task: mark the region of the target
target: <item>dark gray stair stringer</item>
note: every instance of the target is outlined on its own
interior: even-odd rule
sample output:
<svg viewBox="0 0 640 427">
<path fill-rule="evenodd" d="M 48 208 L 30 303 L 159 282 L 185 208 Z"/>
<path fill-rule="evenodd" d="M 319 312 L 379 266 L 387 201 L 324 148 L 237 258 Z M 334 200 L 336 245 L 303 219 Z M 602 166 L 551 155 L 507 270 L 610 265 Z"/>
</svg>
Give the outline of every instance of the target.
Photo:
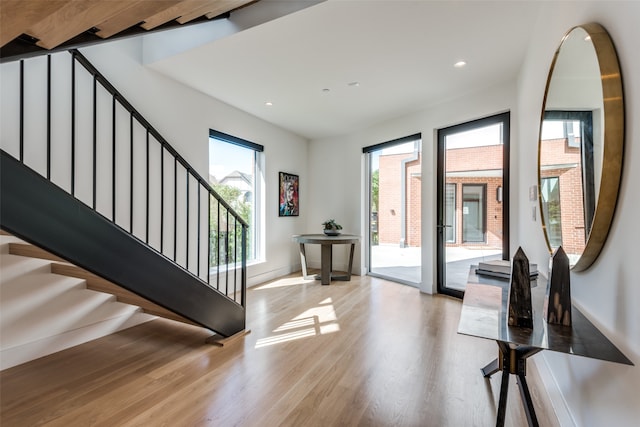
<svg viewBox="0 0 640 427">
<path fill-rule="evenodd" d="M 102 216 L 5 152 L 0 150 L 0 226 L 7 231 L 26 241 L 44 249 L 190 320 L 225 337 L 229 337 L 245 329 L 245 308 L 225 296 Z"/>
</svg>

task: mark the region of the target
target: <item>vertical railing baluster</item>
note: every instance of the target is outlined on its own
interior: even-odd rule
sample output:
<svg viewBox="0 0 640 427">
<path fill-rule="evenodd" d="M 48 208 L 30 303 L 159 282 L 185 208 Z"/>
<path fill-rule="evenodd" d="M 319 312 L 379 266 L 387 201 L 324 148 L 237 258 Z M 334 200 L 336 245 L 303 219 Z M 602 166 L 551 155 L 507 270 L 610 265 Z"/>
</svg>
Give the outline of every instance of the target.
<svg viewBox="0 0 640 427">
<path fill-rule="evenodd" d="M 173 197 L 174 203 L 174 219 L 173 240 L 174 244 L 173 251 L 174 256 L 173 260 L 177 263 L 177 199 L 178 201 L 177 192 L 177 158 L 174 154 L 174 199 Z"/>
<path fill-rule="evenodd" d="M 117 156 L 116 149 L 116 98 L 114 94 L 112 97 L 112 221 L 116 224 L 116 154 Z"/>
<path fill-rule="evenodd" d="M 207 214 L 208 219 L 207 224 L 207 232 L 208 236 L 207 243 L 208 249 L 206 277 L 207 275 L 207 284 L 210 284 L 211 260 L 212 255 L 211 246 L 211 241 L 212 237 L 211 230 L 211 200 L 212 196 L 208 191 L 207 194 L 208 205 Z"/>
<path fill-rule="evenodd" d="M 201 241 L 201 189 L 199 184 L 197 190 L 197 236 L 197 262 L 196 264 L 197 276 L 200 277 L 200 257 L 201 257 L 200 253 L 201 247 L 200 249 Z"/>
<path fill-rule="evenodd" d="M 149 172 L 150 161 L 149 156 L 150 158 L 149 147 L 150 142 L 149 135 L 149 130 L 147 127 L 146 132 L 146 204 L 145 241 L 148 245 L 149 241 L 149 223 L 150 219 L 149 217 L 150 211 L 149 213 L 150 197 L 150 170 Z"/>
<path fill-rule="evenodd" d="M 163 247 L 164 239 L 164 144 L 162 141 L 160 146 L 161 152 L 161 180 L 160 201 L 160 252 L 164 253 Z"/>
<path fill-rule="evenodd" d="M 233 283 L 233 289 L 234 301 L 236 297 L 237 285 L 237 239 L 238 241 L 237 236 L 238 231 L 237 224 L 238 226 L 237 217 L 234 216 L 234 225 L 233 230 L 234 230 L 233 234 L 234 238 L 234 254 L 233 259 L 234 265 L 233 270 L 234 274 Z"/>
<path fill-rule="evenodd" d="M 242 274 L 241 275 L 241 306 L 245 307 L 246 299 L 246 258 L 247 254 L 246 249 L 246 232 L 247 228 L 243 224 L 242 229 L 242 256 L 241 261 L 242 265 L 241 270 Z"/>
<path fill-rule="evenodd" d="M 51 116 L 51 101 L 52 103 L 51 94 L 51 57 L 50 53 L 47 57 L 47 122 L 46 141 L 47 145 L 46 152 L 46 175 L 48 180 L 51 180 Z"/>
<path fill-rule="evenodd" d="M 228 295 L 229 275 L 229 210 L 227 207 L 226 212 L 226 222 L 225 245 L 225 295 L 229 296 Z"/>
<path fill-rule="evenodd" d="M 20 102 L 19 109 L 20 109 L 19 114 L 19 158 L 20 162 L 24 162 L 24 109 L 25 111 L 24 103 L 24 60 L 20 60 L 20 71 L 19 104 Z"/>
<path fill-rule="evenodd" d="M 94 210 L 96 210 L 97 202 L 97 75 L 94 75 L 93 84 L 93 133 L 92 137 L 93 141 L 93 180 L 93 197 L 92 206 Z"/>
<path fill-rule="evenodd" d="M 220 202 L 221 201 L 217 200 L 217 216 L 216 220 L 217 224 L 216 245 L 216 289 L 220 290 L 219 289 L 220 283 Z"/>
<path fill-rule="evenodd" d="M 130 207 L 130 233 L 133 234 L 133 220 L 134 190 L 134 139 L 133 118 L 133 114 L 131 111 L 130 116 Z"/>
<path fill-rule="evenodd" d="M 189 214 L 190 210 L 189 199 L 189 171 L 190 170 L 186 169 L 186 175 L 185 173 L 186 183 L 186 207 L 185 211 L 186 221 L 186 240 L 185 263 L 185 268 L 189 271 L 189 248 L 190 250 L 189 243 Z"/>
<path fill-rule="evenodd" d="M 71 58 L 71 195 L 75 197 L 75 180 L 76 146 L 76 131 L 75 127 L 76 117 L 76 82 L 75 55 L 72 51 Z"/>
</svg>

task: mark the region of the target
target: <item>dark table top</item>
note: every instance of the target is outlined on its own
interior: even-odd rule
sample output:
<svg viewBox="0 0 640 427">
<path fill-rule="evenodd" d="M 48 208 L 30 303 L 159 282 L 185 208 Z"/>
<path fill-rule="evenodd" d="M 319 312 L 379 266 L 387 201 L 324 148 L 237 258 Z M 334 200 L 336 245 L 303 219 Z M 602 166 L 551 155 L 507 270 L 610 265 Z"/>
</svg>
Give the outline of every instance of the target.
<svg viewBox="0 0 640 427">
<path fill-rule="evenodd" d="M 360 236 L 348 234 L 342 234 L 335 236 L 330 236 L 323 234 L 303 234 L 301 235 L 296 235 L 292 236 L 293 240 L 298 243 L 321 244 L 343 244 L 356 243 L 360 240 Z"/>
<path fill-rule="evenodd" d="M 534 317 L 534 329 L 510 326 L 507 321 L 508 313 L 507 301 L 510 282 L 506 280 L 474 274 L 476 267 L 472 265 L 465 293 L 458 329 L 458 333 L 519 345 L 532 347 L 619 363 L 633 365 L 631 361 L 584 316 L 576 307 L 572 305 L 572 326 L 549 324 L 543 319 L 542 312 L 546 290 L 546 279 L 541 275 L 532 281 L 532 306 Z"/>
</svg>

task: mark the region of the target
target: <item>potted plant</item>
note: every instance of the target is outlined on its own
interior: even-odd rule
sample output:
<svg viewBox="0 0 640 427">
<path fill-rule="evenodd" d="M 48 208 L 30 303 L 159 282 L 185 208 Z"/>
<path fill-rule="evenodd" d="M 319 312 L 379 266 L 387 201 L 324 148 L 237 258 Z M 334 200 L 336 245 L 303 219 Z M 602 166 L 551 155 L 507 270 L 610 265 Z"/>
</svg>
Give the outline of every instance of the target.
<svg viewBox="0 0 640 427">
<path fill-rule="evenodd" d="M 330 219 L 322 223 L 322 224 L 324 228 L 324 233 L 327 235 L 332 236 L 336 236 L 340 234 L 340 231 L 343 227 L 339 224 L 336 223 L 334 219 Z"/>
</svg>

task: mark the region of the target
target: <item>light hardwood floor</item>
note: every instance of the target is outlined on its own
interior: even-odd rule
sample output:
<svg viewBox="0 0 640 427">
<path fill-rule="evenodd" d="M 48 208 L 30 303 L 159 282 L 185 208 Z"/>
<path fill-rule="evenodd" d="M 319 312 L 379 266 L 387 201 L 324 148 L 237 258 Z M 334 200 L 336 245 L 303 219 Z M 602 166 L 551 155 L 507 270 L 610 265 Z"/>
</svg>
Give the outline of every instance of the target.
<svg viewBox="0 0 640 427">
<path fill-rule="evenodd" d="M 0 426 L 50 426 L 436 426 L 494 426 L 500 375 L 486 381 L 479 369 L 498 355 L 495 342 L 456 334 L 461 302 L 448 297 L 424 295 L 414 288 L 371 277 L 353 277 L 351 282 L 333 282 L 329 287 L 294 275 L 248 290 L 247 326 L 252 333 L 222 348 L 203 343 L 210 333 L 198 327 L 160 319 L 0 372 Z M 511 379 L 506 426 L 527 425 L 515 379 Z M 528 376 L 541 426 L 557 425 L 545 415 L 549 405 L 530 371 Z"/>
</svg>

